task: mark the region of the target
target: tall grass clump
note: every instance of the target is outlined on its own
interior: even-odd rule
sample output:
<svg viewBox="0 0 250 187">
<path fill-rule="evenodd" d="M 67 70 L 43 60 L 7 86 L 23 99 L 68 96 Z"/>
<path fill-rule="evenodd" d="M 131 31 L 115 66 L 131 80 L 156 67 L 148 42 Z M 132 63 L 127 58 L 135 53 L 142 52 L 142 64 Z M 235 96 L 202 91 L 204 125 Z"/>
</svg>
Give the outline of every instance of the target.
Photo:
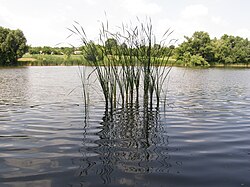
<svg viewBox="0 0 250 187">
<path fill-rule="evenodd" d="M 88 39 L 82 26 L 76 22 L 70 30 L 72 35 L 77 35 L 82 41 L 84 53 L 84 57 L 90 66 L 93 66 L 93 70 L 89 77 L 95 72 L 104 97 L 106 109 L 112 112 L 118 107 L 139 106 L 143 106 L 145 110 L 151 109 L 154 107 L 158 108 L 162 98 L 165 98 L 163 91 L 163 86 L 171 69 L 171 66 L 166 66 L 171 54 L 172 50 L 166 52 L 166 47 L 169 43 L 168 37 L 172 33 L 168 30 L 164 33 L 162 39 L 158 42 L 153 32 L 153 27 L 150 19 L 145 22 L 141 22 L 138 18 L 138 24 L 134 26 L 122 24 L 118 31 L 114 32 L 110 32 L 108 21 L 106 24 L 102 23 L 100 30 L 97 44 Z"/>
</svg>

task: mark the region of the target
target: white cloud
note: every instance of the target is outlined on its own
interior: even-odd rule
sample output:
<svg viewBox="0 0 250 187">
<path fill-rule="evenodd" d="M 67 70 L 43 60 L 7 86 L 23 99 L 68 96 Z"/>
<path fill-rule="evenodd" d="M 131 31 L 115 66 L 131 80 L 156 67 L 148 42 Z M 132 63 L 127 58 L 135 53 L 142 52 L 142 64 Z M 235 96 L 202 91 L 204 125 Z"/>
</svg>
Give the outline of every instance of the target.
<svg viewBox="0 0 250 187">
<path fill-rule="evenodd" d="M 242 29 L 238 29 L 235 34 L 237 35 L 235 36 L 240 36 L 244 38 L 250 38 L 250 29 L 244 28 L 240 28 Z"/>
<path fill-rule="evenodd" d="M 217 16 L 212 16 L 211 18 L 211 22 L 214 24 L 222 26 L 227 26 L 228 25 L 227 21 L 222 18 L 223 17 Z"/>
<path fill-rule="evenodd" d="M 0 0 L 0 25 L 4 27 L 8 27 L 12 29 L 18 28 L 23 30 L 29 44 L 36 45 L 53 45 L 64 40 L 69 34 L 66 27 L 71 27 L 75 20 L 79 22 L 84 28 L 89 38 L 95 40 L 98 36 L 100 25 L 99 20 L 103 21 L 108 20 L 112 31 L 117 29 L 122 23 L 132 24 L 137 23 L 137 16 L 142 21 L 148 17 L 152 18 L 155 33 L 159 38 L 169 28 L 176 31 L 168 38 L 177 38 L 183 40 L 183 35 L 190 36 L 196 31 L 205 31 L 209 33 L 211 37 L 218 37 L 224 33 L 250 38 L 250 29 L 246 24 L 249 19 L 249 12 L 247 12 L 247 6 L 236 3 L 229 3 L 224 0 L 216 1 L 189 1 L 185 1 L 143 0 L 105 0 L 73 0 L 69 4 L 67 0 L 54 1 L 46 0 L 39 2 L 39 6 L 34 6 L 33 0 L 25 0 L 26 3 L 23 3 L 19 0 Z M 190 4 L 190 2 L 199 2 L 196 4 Z M 224 8 L 226 2 L 229 7 Z M 242 8 L 235 9 L 235 5 Z M 236 10 L 233 15 L 231 10 Z M 106 19 L 105 12 L 108 14 Z"/>
<path fill-rule="evenodd" d="M 167 28 L 165 27 L 171 27 L 171 28 L 176 31 L 170 36 L 176 38 L 180 41 L 177 43 L 181 43 L 184 39 L 183 35 L 184 36 L 192 36 L 192 34 L 196 31 L 203 31 L 208 32 L 211 38 L 216 37 L 220 37 L 222 34 L 231 32 L 229 23 L 228 22 L 224 17 L 210 13 L 208 8 L 205 6 L 200 4 L 198 5 L 190 5 L 185 7 L 180 11 L 179 15 L 172 19 L 165 18 L 158 21 L 158 30 L 163 30 Z M 240 29 L 242 30 L 238 30 L 238 35 L 246 37 L 250 37 L 250 30 L 248 29 Z"/>
<path fill-rule="evenodd" d="M 158 21 L 158 29 L 161 30 L 167 29 L 162 27 L 171 27 L 174 31 L 170 38 L 178 39 L 178 43 L 179 43 L 183 42 L 184 38 L 183 36 L 190 36 L 196 31 L 207 31 L 208 22 L 209 18 L 208 8 L 203 5 L 190 5 L 186 7 L 185 7 L 175 19 L 167 19 L 169 18 L 162 19 Z"/>
<path fill-rule="evenodd" d="M 222 21 L 221 17 L 212 16 L 211 21 L 216 24 L 221 24 L 222 22 Z"/>
<path fill-rule="evenodd" d="M 186 7 L 185 8 L 181 13 L 181 15 L 183 18 L 190 19 L 206 16 L 208 15 L 208 8 L 206 6 L 199 4 L 195 5 L 190 5 Z"/>
<path fill-rule="evenodd" d="M 167 27 L 171 27 L 174 31 L 174 32 L 170 37 L 170 38 L 174 38 L 179 40 L 178 43 L 179 43 L 183 42 L 184 38 L 183 36 L 192 36 L 192 34 L 196 31 L 204 31 L 209 33 L 211 38 L 217 36 L 217 31 L 225 29 L 227 25 L 225 20 L 218 16 L 214 16 L 210 14 L 209 15 L 209 11 L 207 7 L 203 5 L 190 5 L 185 7 L 180 11 L 179 16 L 175 16 L 177 17 L 173 19 L 162 19 L 158 21 L 158 30 L 161 30 L 161 33 Z"/>
<path fill-rule="evenodd" d="M 50 45 L 53 46 L 58 43 L 63 41 L 67 36 L 67 31 L 66 26 L 61 26 L 62 24 L 66 24 L 70 21 L 66 15 L 68 11 L 64 11 L 70 6 L 68 6 L 63 10 L 58 9 L 52 14 L 46 16 L 32 13 L 33 17 L 27 14 L 21 14 L 15 11 L 9 11 L 11 10 L 8 6 L 0 5 L 0 20 L 1 26 L 6 27 L 12 29 L 20 29 L 23 31 L 29 45 L 31 44 L 34 46 Z"/>
<path fill-rule="evenodd" d="M 122 4 L 123 7 L 129 12 L 134 15 L 143 14 L 149 15 L 153 15 L 160 12 L 161 11 L 161 7 L 157 4 L 153 2 L 145 1 L 147 0 L 124 0 Z"/>
<path fill-rule="evenodd" d="M 11 27 L 12 27 L 14 20 L 14 16 L 9 9 L 1 5 L 0 8 L 0 19 L 3 23 L 0 25 L 2 26 Z M 4 24 L 6 24 L 7 25 L 2 25 L 4 23 Z"/>
<path fill-rule="evenodd" d="M 94 5 L 96 5 L 98 3 L 94 0 L 85 0 L 86 3 L 93 6 Z"/>
</svg>

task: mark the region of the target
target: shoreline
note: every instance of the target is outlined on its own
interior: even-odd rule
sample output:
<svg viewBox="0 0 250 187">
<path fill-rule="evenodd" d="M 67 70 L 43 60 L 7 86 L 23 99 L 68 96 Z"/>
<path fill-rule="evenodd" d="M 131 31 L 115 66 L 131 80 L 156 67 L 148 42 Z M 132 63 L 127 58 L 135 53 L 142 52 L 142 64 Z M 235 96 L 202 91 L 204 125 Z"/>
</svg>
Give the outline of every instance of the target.
<svg viewBox="0 0 250 187">
<path fill-rule="evenodd" d="M 85 61 L 81 55 L 73 55 L 66 59 L 64 55 L 57 56 L 49 55 L 39 55 L 35 56 L 29 55 L 18 59 L 18 65 L 16 66 L 80 66 L 92 66 Z M 200 69 L 215 68 L 250 68 L 250 64 L 215 64 L 208 66 L 187 66 L 186 64 L 178 63 L 174 59 L 170 59 L 169 62 L 164 65 L 169 66 L 177 67 L 190 68 Z"/>
</svg>

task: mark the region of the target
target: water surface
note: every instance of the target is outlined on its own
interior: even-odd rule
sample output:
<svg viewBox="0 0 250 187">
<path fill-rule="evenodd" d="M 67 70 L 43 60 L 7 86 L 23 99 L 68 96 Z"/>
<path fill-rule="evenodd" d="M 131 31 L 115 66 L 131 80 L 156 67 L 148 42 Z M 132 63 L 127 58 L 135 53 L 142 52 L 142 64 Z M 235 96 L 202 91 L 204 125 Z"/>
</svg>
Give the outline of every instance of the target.
<svg viewBox="0 0 250 187">
<path fill-rule="evenodd" d="M 0 69 L 0 186 L 13 187 L 36 186 L 46 187 L 81 186 L 112 186 L 201 187 L 222 187 L 250 186 L 250 92 L 250 69 L 195 69 L 173 68 L 165 88 L 167 92 L 167 107 L 159 111 L 151 110 L 146 117 L 140 108 L 117 109 L 115 118 L 111 118 L 104 110 L 102 97 L 95 79 L 92 80 L 93 85 L 90 89 L 90 106 L 87 121 L 85 117 L 78 67 L 28 67 L 26 68 L 16 68 Z M 86 69 L 87 73 L 91 71 L 90 67 Z"/>
</svg>

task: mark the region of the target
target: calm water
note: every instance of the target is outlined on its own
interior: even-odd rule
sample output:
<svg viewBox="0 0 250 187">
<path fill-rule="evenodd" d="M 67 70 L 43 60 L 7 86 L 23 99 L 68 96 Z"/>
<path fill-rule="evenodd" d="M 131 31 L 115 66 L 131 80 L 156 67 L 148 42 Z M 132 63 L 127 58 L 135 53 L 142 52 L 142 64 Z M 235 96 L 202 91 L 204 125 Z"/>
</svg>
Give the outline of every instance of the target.
<svg viewBox="0 0 250 187">
<path fill-rule="evenodd" d="M 146 119 L 140 109 L 117 110 L 115 119 L 110 119 L 103 109 L 103 101 L 96 85 L 91 88 L 89 114 L 89 119 L 85 121 L 84 108 L 82 101 L 79 73 L 78 67 L 29 67 L 25 68 L 0 69 L 0 186 L 21 187 L 31 186 L 52 187 L 108 186 L 189 187 L 250 187 L 250 69 L 201 69 L 197 70 L 178 68 L 173 68 L 165 88 L 167 92 L 167 108 L 163 111 L 150 111 Z"/>
</svg>

